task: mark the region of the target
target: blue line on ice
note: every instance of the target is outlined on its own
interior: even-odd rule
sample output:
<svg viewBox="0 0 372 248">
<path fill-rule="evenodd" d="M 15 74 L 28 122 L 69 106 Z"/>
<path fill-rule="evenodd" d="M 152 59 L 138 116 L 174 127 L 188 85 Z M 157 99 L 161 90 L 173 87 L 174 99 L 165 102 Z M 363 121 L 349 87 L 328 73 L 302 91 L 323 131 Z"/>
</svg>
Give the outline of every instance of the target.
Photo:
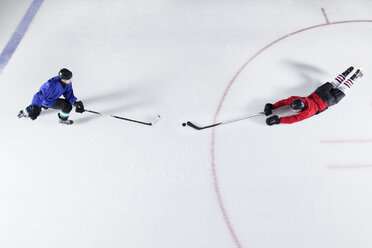
<svg viewBox="0 0 372 248">
<path fill-rule="evenodd" d="M 29 27 L 36 14 L 38 11 L 44 0 L 33 0 L 33 1 L 28 9 L 26 13 L 14 32 L 4 49 L 0 55 L 0 75 L 1 75 L 6 66 L 23 38 Z"/>
</svg>

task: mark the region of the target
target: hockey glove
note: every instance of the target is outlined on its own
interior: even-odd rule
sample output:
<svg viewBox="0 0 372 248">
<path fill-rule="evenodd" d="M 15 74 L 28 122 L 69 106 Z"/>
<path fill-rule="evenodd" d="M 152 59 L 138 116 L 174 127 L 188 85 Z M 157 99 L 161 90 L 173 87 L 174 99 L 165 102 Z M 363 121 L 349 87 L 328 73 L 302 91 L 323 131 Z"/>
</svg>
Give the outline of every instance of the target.
<svg viewBox="0 0 372 248">
<path fill-rule="evenodd" d="M 28 115 L 32 120 L 38 119 L 36 118 L 40 115 L 41 109 L 41 108 L 35 105 L 31 105 L 27 107 Z"/>
<path fill-rule="evenodd" d="M 74 105 L 76 109 L 74 110 L 78 113 L 82 113 L 85 112 L 83 103 L 81 102 L 83 101 L 75 101 L 73 105 L 73 107 Z"/>
<path fill-rule="evenodd" d="M 274 109 L 273 104 L 269 103 L 268 102 L 265 106 L 264 110 L 264 114 L 267 116 L 272 114 L 272 110 Z"/>
<path fill-rule="evenodd" d="M 274 115 L 266 119 L 266 124 L 270 126 L 274 125 L 275 124 L 279 124 L 280 122 L 280 118 L 276 115 Z"/>
</svg>

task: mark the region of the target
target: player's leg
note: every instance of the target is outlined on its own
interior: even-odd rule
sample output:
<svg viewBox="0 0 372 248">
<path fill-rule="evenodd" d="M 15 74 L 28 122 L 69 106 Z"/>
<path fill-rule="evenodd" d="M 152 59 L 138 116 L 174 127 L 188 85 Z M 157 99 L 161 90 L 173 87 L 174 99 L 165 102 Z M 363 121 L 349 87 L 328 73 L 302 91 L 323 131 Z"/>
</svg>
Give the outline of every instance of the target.
<svg viewBox="0 0 372 248">
<path fill-rule="evenodd" d="M 347 76 L 348 75 L 351 73 L 354 68 L 353 67 L 349 67 L 346 71 L 340 74 L 332 81 L 331 82 L 334 87 L 335 88 L 339 86 L 339 85 L 343 83 L 343 82 Z"/>
<path fill-rule="evenodd" d="M 363 76 L 362 72 L 358 69 L 350 78 L 345 81 L 340 85 L 338 87 L 331 90 L 331 93 L 333 97 L 333 100 L 332 105 L 336 104 L 342 99 L 346 96 L 347 93 L 353 85 L 356 79 Z"/>
<path fill-rule="evenodd" d="M 346 95 L 347 93 L 351 88 L 353 86 L 356 79 L 362 77 L 363 75 L 363 73 L 358 69 L 350 78 L 338 86 L 337 89 L 338 89 L 344 93 Z"/>
<path fill-rule="evenodd" d="M 65 99 L 58 98 L 55 103 L 51 108 L 60 110 L 59 114 L 58 112 L 59 121 L 60 123 L 65 124 L 72 124 L 73 122 L 72 120 L 68 120 L 69 116 L 70 113 L 72 109 L 72 105 Z"/>
<path fill-rule="evenodd" d="M 37 106 L 33 105 L 29 105 L 24 109 L 19 112 L 17 116 L 18 118 L 29 117 L 33 120 L 34 120 L 39 116 L 41 112 L 41 108 Z"/>
</svg>

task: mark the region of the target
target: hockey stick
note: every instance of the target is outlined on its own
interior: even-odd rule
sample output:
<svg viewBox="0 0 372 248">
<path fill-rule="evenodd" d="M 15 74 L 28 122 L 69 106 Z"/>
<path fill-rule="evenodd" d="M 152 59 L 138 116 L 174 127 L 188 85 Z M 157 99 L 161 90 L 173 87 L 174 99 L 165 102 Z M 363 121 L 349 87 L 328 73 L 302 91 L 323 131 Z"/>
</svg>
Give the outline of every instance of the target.
<svg viewBox="0 0 372 248">
<path fill-rule="evenodd" d="M 126 118 L 114 115 L 107 114 L 94 111 L 86 109 L 83 110 L 86 112 L 92 113 L 94 114 L 106 116 L 116 118 L 122 120 L 133 122 L 140 124 L 151 126 L 157 122 L 160 118 L 160 115 L 156 115 L 158 116 L 151 122 L 145 122 L 137 120 Z"/>
<path fill-rule="evenodd" d="M 184 126 L 186 126 L 187 125 L 197 130 L 200 130 L 209 128 L 230 123 L 239 121 L 250 118 L 262 115 L 265 113 L 263 112 L 259 112 L 259 113 L 243 117 L 233 119 L 220 122 L 206 126 L 198 126 L 193 123 L 189 121 L 186 123 L 181 124 Z"/>
</svg>

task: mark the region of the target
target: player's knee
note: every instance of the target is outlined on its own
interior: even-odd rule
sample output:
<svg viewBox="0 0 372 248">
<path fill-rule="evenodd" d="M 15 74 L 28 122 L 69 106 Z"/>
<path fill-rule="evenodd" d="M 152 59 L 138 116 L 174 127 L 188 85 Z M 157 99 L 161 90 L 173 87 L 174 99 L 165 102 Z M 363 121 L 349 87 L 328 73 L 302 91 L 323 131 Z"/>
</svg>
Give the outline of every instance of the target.
<svg viewBox="0 0 372 248">
<path fill-rule="evenodd" d="M 63 106 L 62 111 L 66 113 L 70 113 L 72 109 L 72 105 L 68 102 L 66 101 L 65 105 Z"/>
</svg>

